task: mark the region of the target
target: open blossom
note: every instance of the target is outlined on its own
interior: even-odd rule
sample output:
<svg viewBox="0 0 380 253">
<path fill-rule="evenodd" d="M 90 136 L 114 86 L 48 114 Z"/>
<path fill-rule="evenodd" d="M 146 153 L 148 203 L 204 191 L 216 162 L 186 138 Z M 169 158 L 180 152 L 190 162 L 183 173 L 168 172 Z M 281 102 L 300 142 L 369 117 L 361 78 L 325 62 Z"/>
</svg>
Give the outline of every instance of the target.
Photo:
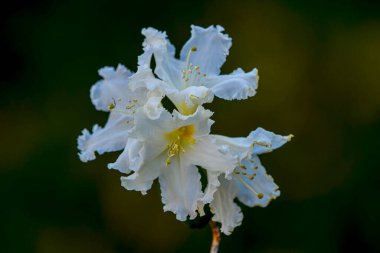
<svg viewBox="0 0 380 253">
<path fill-rule="evenodd" d="M 256 94 L 258 77 L 256 68 L 249 72 L 238 69 L 227 75 L 221 75 L 220 70 L 232 44 L 231 40 L 220 26 L 204 28 L 192 26 L 191 37 L 182 48 L 179 59 L 175 59 L 175 50 L 164 32 L 160 32 L 152 28 L 143 29 L 142 33 L 145 37 L 143 45 L 144 53 L 138 57 L 138 72 L 133 73 L 120 64 L 117 68 L 107 67 L 98 70 L 103 79 L 92 86 L 90 94 L 92 102 L 97 110 L 109 112 L 109 119 L 103 128 L 95 124 L 91 132 L 84 128 L 78 139 L 79 158 L 84 162 L 94 160 L 96 153 L 101 154 L 105 152 L 122 151 L 116 161 L 108 164 L 108 168 L 117 170 L 124 174 L 121 178 L 121 185 L 128 190 L 139 191 L 144 194 L 151 188 L 154 181 L 158 179 L 165 211 L 172 211 L 178 220 L 194 219 L 198 214 L 203 216 L 205 207 L 209 206 L 213 215 L 212 219 L 222 224 L 221 231 L 226 234 L 230 234 L 236 226 L 241 224 L 243 216 L 238 205 L 234 202 L 236 198 L 246 206 L 267 206 L 269 202 L 279 196 L 278 188 L 259 160 L 258 155 L 277 149 L 290 140 L 291 136 L 283 136 L 258 128 L 245 138 L 234 138 L 210 134 L 212 112 L 204 108 L 202 104 L 212 102 L 214 96 L 227 100 L 246 99 Z M 171 113 L 163 107 L 162 100 L 165 96 L 171 100 L 176 108 Z M 207 184 L 202 187 L 200 169 L 206 173 Z M 155 71 L 151 69 L 152 56 L 155 61 Z"/>
<path fill-rule="evenodd" d="M 129 190 L 136 190 L 144 193 L 150 189 L 154 179 L 159 178 L 163 203 L 165 211 L 171 211 L 175 213 L 178 220 L 184 221 L 188 216 L 192 219 L 197 216 L 198 203 L 203 196 L 202 188 L 198 166 L 217 174 L 229 175 L 235 167 L 235 162 L 233 158 L 220 152 L 213 138 L 209 133 L 212 122 L 209 118 L 213 113 L 199 106 L 194 114 L 186 116 L 174 111 L 172 114 L 162 108 L 155 112 L 147 111 L 143 108 L 136 114 L 135 123 L 137 127 L 131 132 L 127 147 L 113 166 L 128 166 L 134 173 L 121 178 L 123 186 Z"/>
<path fill-rule="evenodd" d="M 122 150 L 126 144 L 129 130 L 134 126 L 134 114 L 139 107 L 146 104 L 149 99 L 153 97 L 162 97 L 159 87 L 159 81 L 155 79 L 150 69 L 141 68 L 134 74 L 122 65 L 118 65 L 116 69 L 109 67 L 105 67 L 99 70 L 100 75 L 103 79 L 94 84 L 91 89 L 90 95 L 92 102 L 97 110 L 104 111 L 110 111 L 110 115 L 106 124 L 103 128 L 94 124 L 91 134 L 87 129 L 82 130 L 82 134 L 78 139 L 78 149 L 80 150 L 79 157 L 84 162 L 95 159 L 95 152 L 102 154 L 105 152 L 109 152 Z"/>
<path fill-rule="evenodd" d="M 180 53 L 180 59 L 176 59 L 174 46 L 168 40 L 165 32 L 160 32 L 152 28 L 143 29 L 142 33 L 145 37 L 144 45 L 144 54 L 139 57 L 139 65 L 149 65 L 153 54 L 156 64 L 155 73 L 163 82 L 163 86 L 165 93 L 176 106 L 181 113 L 186 114 L 190 114 L 194 112 L 198 105 L 205 103 L 212 102 L 214 95 L 226 100 L 239 99 L 245 99 L 255 95 L 258 81 L 257 68 L 247 73 L 240 68 L 227 75 L 220 75 L 220 69 L 225 61 L 232 43 L 228 35 L 221 33 L 225 30 L 220 26 L 204 28 L 196 26 L 191 26 L 192 30 L 190 39 L 184 45 Z"/>
<path fill-rule="evenodd" d="M 238 162 L 230 180 L 219 176 L 220 185 L 214 195 L 214 197 L 210 205 L 212 213 L 214 213 L 213 220 L 221 223 L 221 228 L 222 232 L 228 235 L 232 232 L 235 227 L 241 224 L 243 217 L 240 207 L 234 202 L 235 197 L 244 204 L 250 207 L 258 206 L 265 207 L 269 204 L 269 202 L 279 196 L 280 192 L 272 177 L 267 174 L 259 159 L 258 155 L 269 152 L 282 146 L 292 138 L 292 135 L 286 136 L 277 135 L 261 128 L 254 130 L 247 138 L 231 138 L 223 136 L 215 136 L 220 147 L 225 153 L 233 155 Z"/>
</svg>

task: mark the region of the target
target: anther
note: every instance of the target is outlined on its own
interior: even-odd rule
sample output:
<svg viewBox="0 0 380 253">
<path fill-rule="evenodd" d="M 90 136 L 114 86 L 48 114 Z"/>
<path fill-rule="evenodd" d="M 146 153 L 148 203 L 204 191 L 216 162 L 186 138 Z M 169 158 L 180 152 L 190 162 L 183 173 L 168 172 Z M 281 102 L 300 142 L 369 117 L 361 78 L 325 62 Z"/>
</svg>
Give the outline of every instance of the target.
<svg viewBox="0 0 380 253">
<path fill-rule="evenodd" d="M 264 194 L 262 193 L 258 193 L 257 196 L 260 200 L 261 199 L 264 197 Z"/>
<path fill-rule="evenodd" d="M 115 108 L 115 104 L 114 103 L 110 103 L 108 107 L 108 110 L 111 110 Z"/>
<path fill-rule="evenodd" d="M 196 47 L 192 47 L 190 50 L 194 52 L 198 50 L 197 49 Z"/>
<path fill-rule="evenodd" d="M 198 70 L 199 68 L 199 66 L 195 66 L 195 70 Z"/>
<path fill-rule="evenodd" d="M 135 107 L 135 105 L 133 104 L 128 106 L 127 104 L 126 109 L 131 109 Z"/>
</svg>

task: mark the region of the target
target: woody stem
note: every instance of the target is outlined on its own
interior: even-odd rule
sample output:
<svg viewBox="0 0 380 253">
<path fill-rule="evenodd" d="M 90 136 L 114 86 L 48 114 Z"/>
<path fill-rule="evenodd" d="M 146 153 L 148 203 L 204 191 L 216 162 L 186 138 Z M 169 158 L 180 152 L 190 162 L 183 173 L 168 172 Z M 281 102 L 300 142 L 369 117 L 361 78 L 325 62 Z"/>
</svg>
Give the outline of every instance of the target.
<svg viewBox="0 0 380 253">
<path fill-rule="evenodd" d="M 210 227 L 212 231 L 212 242 L 211 246 L 210 253 L 217 253 L 219 248 L 221 238 L 219 226 L 213 221 L 211 220 L 209 223 Z"/>
</svg>

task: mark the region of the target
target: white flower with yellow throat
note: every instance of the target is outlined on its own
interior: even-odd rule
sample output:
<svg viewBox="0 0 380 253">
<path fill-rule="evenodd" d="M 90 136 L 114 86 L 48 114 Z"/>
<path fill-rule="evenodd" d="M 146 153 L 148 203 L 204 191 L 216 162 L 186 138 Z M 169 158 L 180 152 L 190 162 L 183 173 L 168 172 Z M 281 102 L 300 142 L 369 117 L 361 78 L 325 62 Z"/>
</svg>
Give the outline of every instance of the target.
<svg viewBox="0 0 380 253">
<path fill-rule="evenodd" d="M 144 52 L 139 58 L 139 65 L 151 65 L 151 56 L 154 56 L 156 66 L 154 71 L 158 78 L 163 81 L 163 89 L 165 94 L 176 106 L 181 113 L 187 115 L 191 114 L 196 111 L 197 106 L 206 103 L 212 102 L 214 95 L 220 98 L 228 100 L 239 99 L 245 99 L 255 95 L 258 81 L 257 68 L 247 73 L 239 68 L 230 74 L 224 75 L 220 75 L 220 69 L 225 61 L 232 43 L 230 37 L 222 32 L 225 30 L 220 26 L 204 28 L 196 26 L 191 26 L 192 30 L 190 39 L 186 42 L 181 51 L 179 60 L 175 58 L 175 48 L 168 40 L 165 32 L 160 32 L 152 28 L 143 29 L 142 33 L 145 37 L 144 44 Z"/>
</svg>

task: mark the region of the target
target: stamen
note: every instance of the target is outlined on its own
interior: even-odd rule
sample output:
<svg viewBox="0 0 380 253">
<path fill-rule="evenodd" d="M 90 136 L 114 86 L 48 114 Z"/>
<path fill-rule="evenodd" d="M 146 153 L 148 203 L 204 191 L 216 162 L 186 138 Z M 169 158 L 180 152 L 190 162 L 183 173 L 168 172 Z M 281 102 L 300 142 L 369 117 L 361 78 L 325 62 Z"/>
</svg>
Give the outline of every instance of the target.
<svg viewBox="0 0 380 253">
<path fill-rule="evenodd" d="M 166 166 L 169 166 L 171 163 L 170 158 L 168 157 L 165 162 Z"/>
<path fill-rule="evenodd" d="M 110 103 L 108 107 L 109 112 L 110 111 L 115 108 L 115 104 L 114 103 Z"/>
<path fill-rule="evenodd" d="M 260 199 L 262 199 L 264 195 L 263 193 L 258 193 L 249 185 L 242 179 L 240 175 L 239 174 L 238 178 L 243 184 L 246 187 Z"/>
<path fill-rule="evenodd" d="M 272 146 L 270 144 L 258 141 L 254 141 L 256 142 L 252 143 L 252 147 L 256 144 L 257 144 L 264 147 L 268 147 L 268 148 Z"/>
<path fill-rule="evenodd" d="M 192 47 L 189 51 L 186 59 L 186 69 L 189 69 L 189 64 L 191 53 L 197 51 L 197 48 L 196 47 Z"/>
</svg>

